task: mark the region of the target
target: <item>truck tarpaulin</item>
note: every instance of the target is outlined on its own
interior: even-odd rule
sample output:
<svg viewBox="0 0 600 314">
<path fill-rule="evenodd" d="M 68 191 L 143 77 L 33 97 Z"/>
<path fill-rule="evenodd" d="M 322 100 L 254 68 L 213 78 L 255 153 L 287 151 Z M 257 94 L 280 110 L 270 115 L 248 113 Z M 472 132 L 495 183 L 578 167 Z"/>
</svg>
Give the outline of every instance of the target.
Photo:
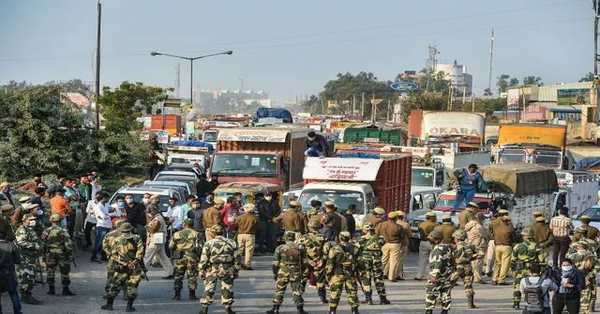
<svg viewBox="0 0 600 314">
<path fill-rule="evenodd" d="M 255 117 L 255 122 L 260 122 L 261 119 L 270 118 L 280 119 L 284 123 L 293 123 L 292 115 L 289 110 L 282 108 L 267 108 L 263 107 L 257 109 Z"/>
<path fill-rule="evenodd" d="M 484 180 L 488 183 L 488 187 L 499 192 L 514 194 L 515 197 L 520 197 L 530 195 L 546 194 L 558 191 L 558 184 L 555 170 L 531 164 L 498 164 L 484 167 L 481 170 Z"/>
</svg>

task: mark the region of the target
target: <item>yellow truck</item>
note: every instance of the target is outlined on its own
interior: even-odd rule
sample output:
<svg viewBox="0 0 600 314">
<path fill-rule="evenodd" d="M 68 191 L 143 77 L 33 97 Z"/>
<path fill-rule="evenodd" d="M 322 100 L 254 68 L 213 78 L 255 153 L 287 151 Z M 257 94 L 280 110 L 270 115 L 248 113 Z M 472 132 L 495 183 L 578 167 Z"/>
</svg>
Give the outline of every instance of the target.
<svg viewBox="0 0 600 314">
<path fill-rule="evenodd" d="M 516 163 L 525 163 L 536 164 L 555 169 L 562 169 L 566 142 L 566 126 L 560 125 L 530 124 L 503 124 L 499 126 L 498 137 L 498 143 L 494 153 L 495 163 L 499 164 Z"/>
</svg>

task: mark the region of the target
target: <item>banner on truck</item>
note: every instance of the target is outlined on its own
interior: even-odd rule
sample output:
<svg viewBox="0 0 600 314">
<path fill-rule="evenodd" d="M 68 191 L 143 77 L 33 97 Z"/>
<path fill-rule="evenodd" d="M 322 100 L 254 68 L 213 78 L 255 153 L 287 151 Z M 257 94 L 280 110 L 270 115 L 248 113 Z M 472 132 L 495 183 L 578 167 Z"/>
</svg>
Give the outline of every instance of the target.
<svg viewBox="0 0 600 314">
<path fill-rule="evenodd" d="M 383 161 L 380 159 L 354 158 L 327 158 L 307 157 L 303 173 L 303 179 L 314 180 L 354 181 L 375 181 L 379 169 Z"/>
<path fill-rule="evenodd" d="M 256 142 L 284 143 L 285 143 L 287 137 L 288 131 L 283 129 L 281 131 L 277 130 L 255 129 L 244 128 L 242 129 L 222 129 L 219 131 L 218 140 L 223 141 Z"/>
</svg>

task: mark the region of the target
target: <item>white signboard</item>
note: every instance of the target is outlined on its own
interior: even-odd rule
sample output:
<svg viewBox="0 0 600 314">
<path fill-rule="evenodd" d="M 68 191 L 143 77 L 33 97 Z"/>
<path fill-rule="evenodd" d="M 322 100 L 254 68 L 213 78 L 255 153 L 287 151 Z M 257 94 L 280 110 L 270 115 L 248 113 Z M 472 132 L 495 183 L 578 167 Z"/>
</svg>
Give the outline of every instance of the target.
<svg viewBox="0 0 600 314">
<path fill-rule="evenodd" d="M 157 142 L 160 144 L 165 144 L 169 143 L 169 136 L 168 132 L 164 131 L 160 131 L 158 132 L 157 133 Z"/>
<path fill-rule="evenodd" d="M 307 157 L 303 173 L 303 179 L 324 180 L 347 181 L 375 181 L 378 172 L 383 160 L 379 159 L 355 158 L 329 158 Z"/>
<path fill-rule="evenodd" d="M 222 129 L 219 131 L 218 140 L 223 141 L 230 141 L 253 142 L 270 142 L 285 143 L 287 138 L 288 130 L 282 130 L 252 129 L 244 128 L 242 129 Z"/>
<path fill-rule="evenodd" d="M 484 117 L 481 115 L 476 113 L 454 112 L 432 112 L 424 114 L 423 119 L 423 126 L 424 138 L 446 136 L 466 136 L 481 137 L 484 131 L 485 124 Z"/>
</svg>

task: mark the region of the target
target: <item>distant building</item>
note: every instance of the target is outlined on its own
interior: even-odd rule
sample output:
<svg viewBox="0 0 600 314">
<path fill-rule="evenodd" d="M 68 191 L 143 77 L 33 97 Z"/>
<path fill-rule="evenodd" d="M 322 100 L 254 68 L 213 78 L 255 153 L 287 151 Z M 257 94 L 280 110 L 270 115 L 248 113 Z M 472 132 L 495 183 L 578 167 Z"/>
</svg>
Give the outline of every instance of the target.
<svg viewBox="0 0 600 314">
<path fill-rule="evenodd" d="M 445 75 L 445 79 L 450 81 L 453 91 L 455 95 L 463 95 L 470 96 L 472 93 L 472 85 L 473 79 L 471 74 L 467 73 L 466 66 L 458 64 L 456 60 L 451 64 L 438 64 L 437 63 L 435 73 L 443 72 Z"/>
<path fill-rule="evenodd" d="M 201 112 L 208 114 L 239 113 L 244 111 L 253 107 L 272 107 L 272 101 L 266 92 L 261 90 L 257 91 L 249 90 L 239 91 L 241 90 L 216 90 L 212 91 L 204 90 L 199 93 L 199 101 L 197 102 L 201 108 Z"/>
</svg>

